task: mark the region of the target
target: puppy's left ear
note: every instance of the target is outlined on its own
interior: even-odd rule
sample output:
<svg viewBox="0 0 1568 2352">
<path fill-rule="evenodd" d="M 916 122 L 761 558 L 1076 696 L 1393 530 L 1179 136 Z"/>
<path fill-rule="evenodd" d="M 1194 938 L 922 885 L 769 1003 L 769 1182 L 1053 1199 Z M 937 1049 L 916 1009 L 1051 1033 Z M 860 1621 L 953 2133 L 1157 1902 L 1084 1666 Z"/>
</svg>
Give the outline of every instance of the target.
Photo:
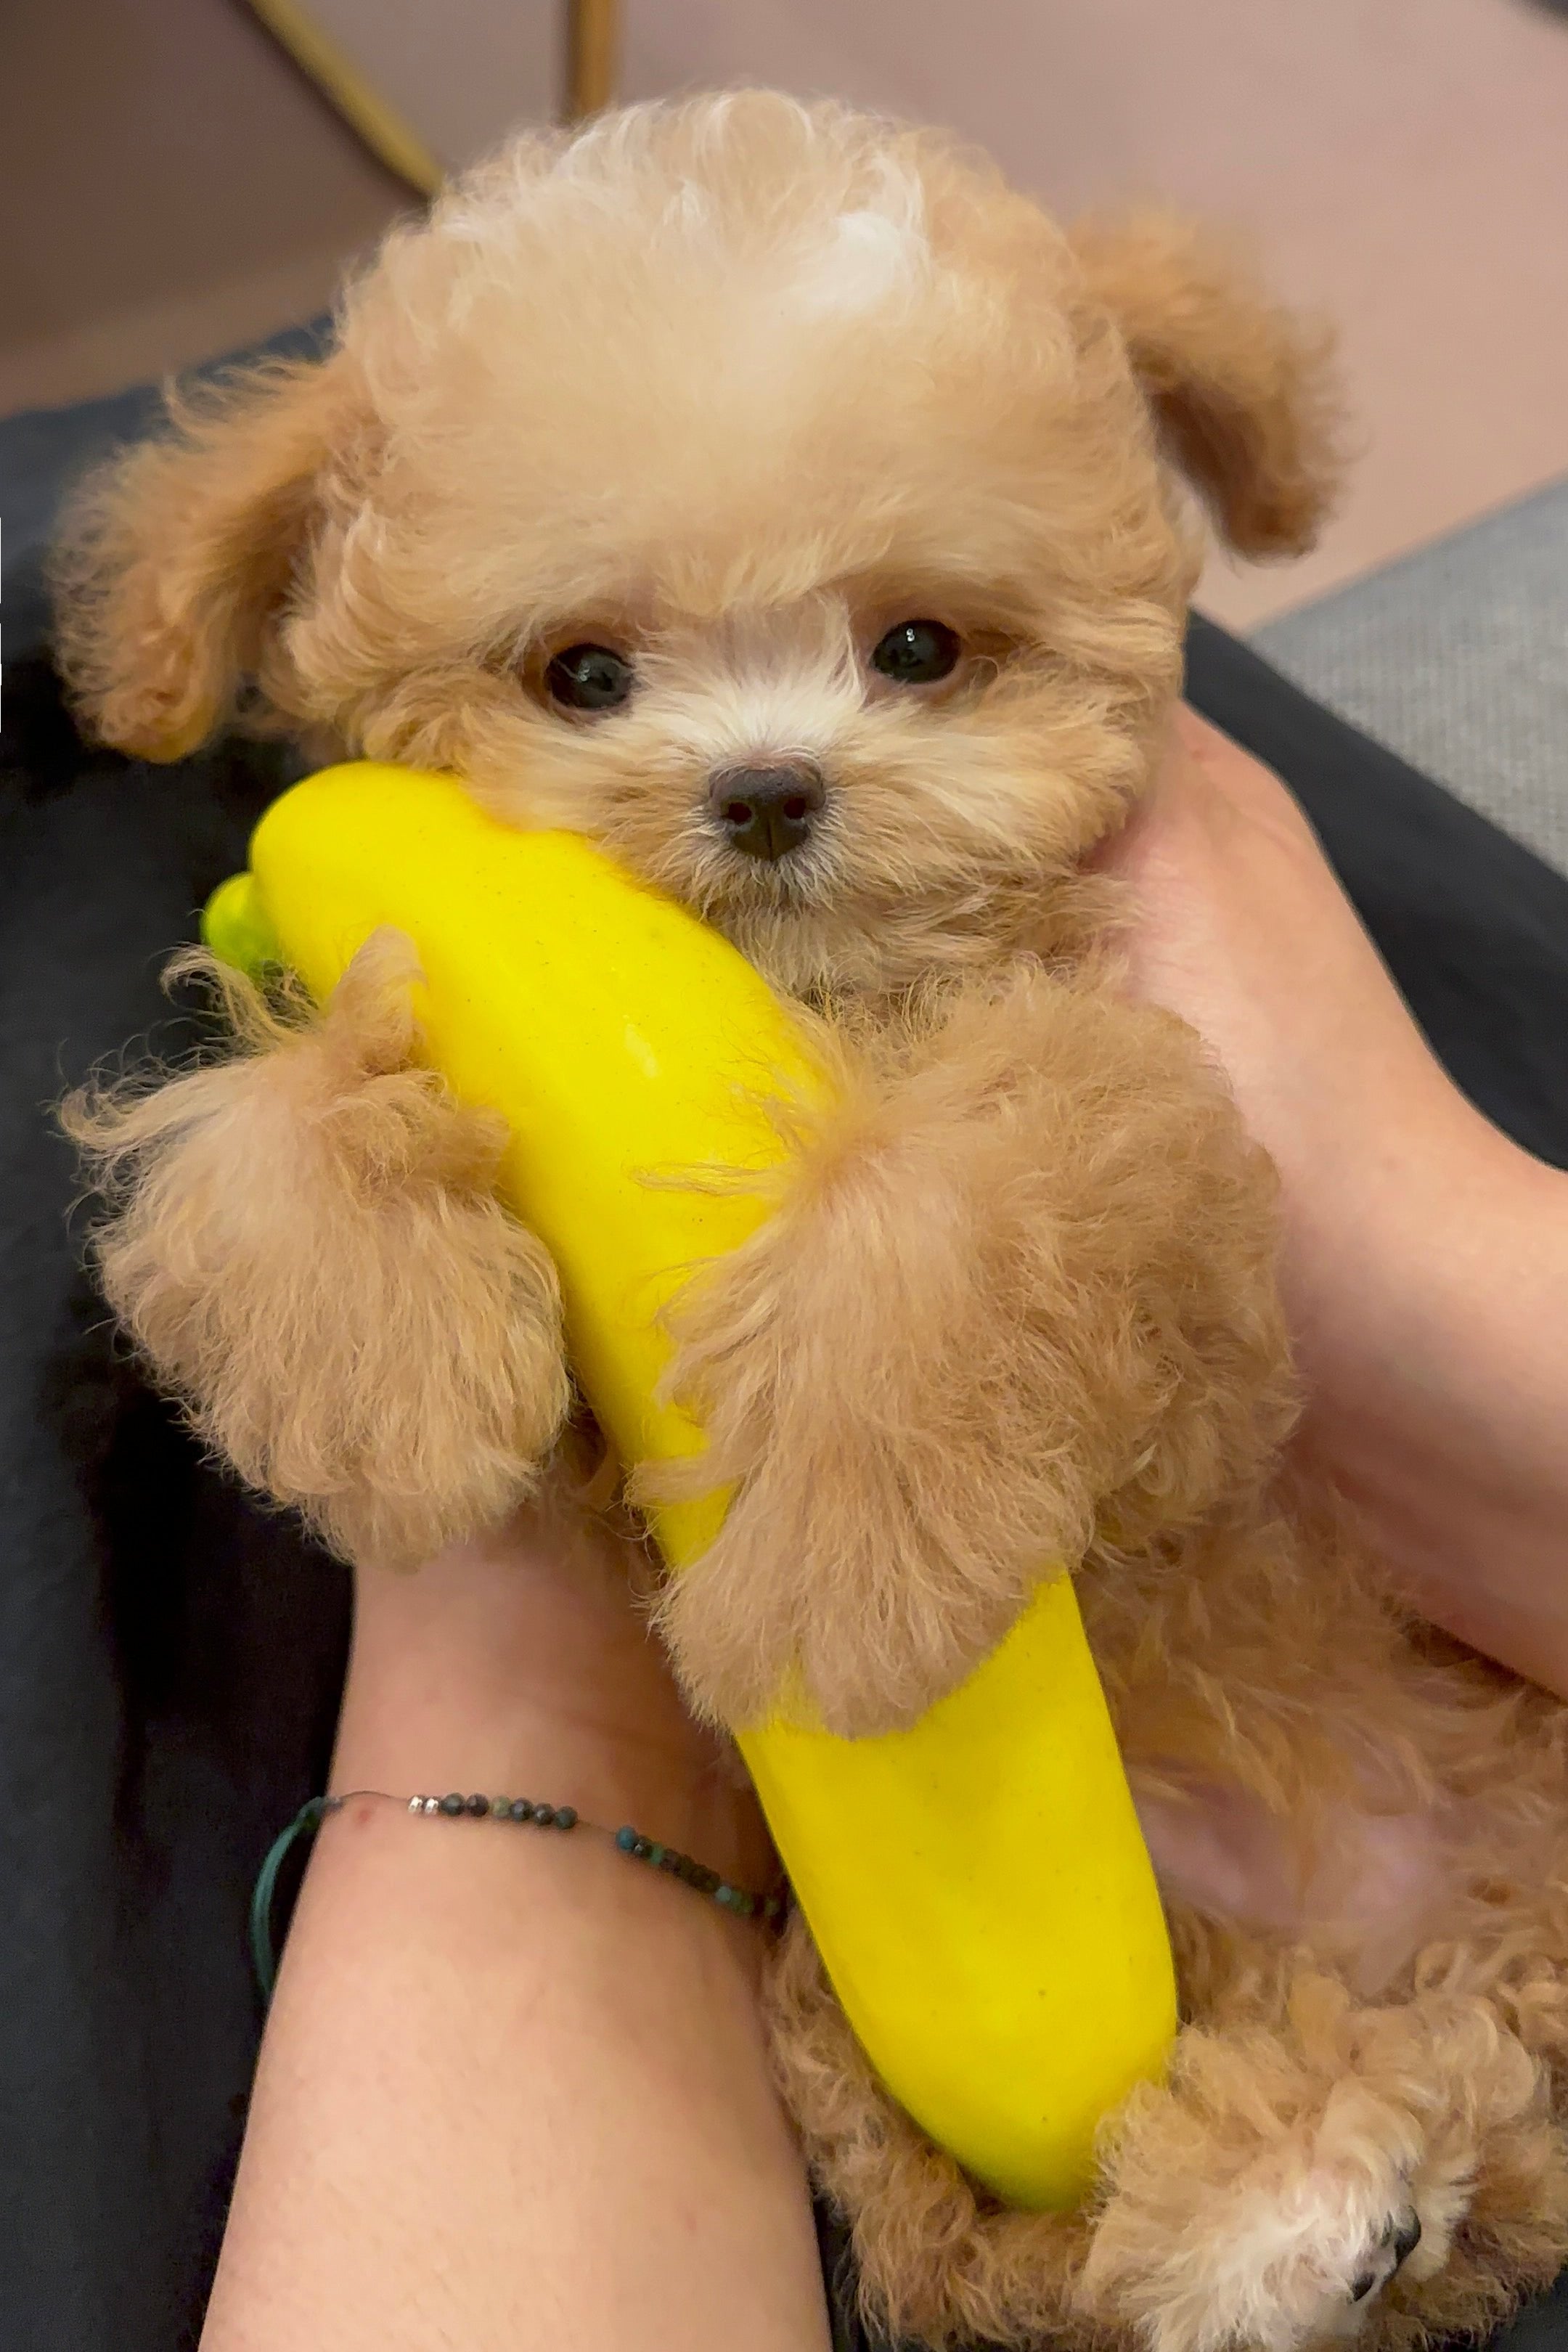
<svg viewBox="0 0 1568 2352">
<path fill-rule="evenodd" d="M 1331 336 L 1273 301 L 1239 256 L 1221 240 L 1176 216 L 1155 212 L 1087 221 L 1070 237 L 1090 295 L 1118 325 L 1169 456 L 1205 501 L 1229 546 L 1251 558 L 1300 552 L 1311 545 L 1332 501 L 1340 473 L 1340 403 L 1331 363 Z"/>
</svg>

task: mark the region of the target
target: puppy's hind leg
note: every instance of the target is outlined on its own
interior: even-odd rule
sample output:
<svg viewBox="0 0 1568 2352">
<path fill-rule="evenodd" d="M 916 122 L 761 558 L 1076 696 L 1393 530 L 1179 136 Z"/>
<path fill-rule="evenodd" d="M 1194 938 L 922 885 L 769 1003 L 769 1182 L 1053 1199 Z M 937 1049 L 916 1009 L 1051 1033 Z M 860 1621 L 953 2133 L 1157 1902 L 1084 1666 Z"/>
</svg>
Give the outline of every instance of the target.
<svg viewBox="0 0 1568 2352">
<path fill-rule="evenodd" d="M 287 1019 L 236 976 L 215 971 L 240 1044 L 235 1055 L 153 1087 L 72 1095 L 61 1113 L 113 1210 L 93 1242 L 107 1297 L 163 1383 L 184 1402 L 195 1429 L 255 1486 L 301 1513 L 330 1547 L 353 1559 L 409 1563 L 504 1516 L 533 1487 L 569 1402 L 556 1278 L 544 1247 L 502 1209 L 492 1189 L 504 1132 L 496 1118 L 458 1106 L 435 1073 L 416 1064 L 412 949 L 398 934 L 381 931 L 359 951 L 322 1015 Z"/>
<path fill-rule="evenodd" d="M 1136 2332 L 1152 2352 L 1284 2352 L 1360 2335 L 1388 2343 L 1485 2331 L 1525 2292 L 1555 2277 L 1568 2246 L 1568 2167 L 1548 2112 L 1543 2072 L 1488 2002 L 1439 1983 L 1402 2003 L 1363 2007 L 1341 1983 L 1301 1960 L 1281 1980 L 1277 2000 L 1237 1998 L 1235 2015 L 1180 2035 L 1165 2084 L 1136 2091 L 1110 2136 L 1095 2231 L 1075 2298 L 1082 2315 L 1103 2328 Z"/>
<path fill-rule="evenodd" d="M 1568 2170 L 1537 2067 L 1486 2002 L 1440 1990 L 1400 2006 L 1362 2009 L 1341 1985 L 1302 1967 L 1276 2003 L 1258 1986 L 1223 2022 L 1182 2032 L 1164 2084 L 1143 2084 L 1109 2126 L 1098 2192 L 1073 2214 L 1009 2211 L 929 2143 L 878 2082 L 832 1992 L 804 1922 L 795 1917 L 769 1967 L 767 2011 L 775 2071 L 817 2180 L 849 2220 L 866 2311 L 893 2338 L 932 2348 L 977 2340 L 1018 2352 L 1138 2344 L 1147 2352 L 1300 2352 L 1356 2336 L 1397 2352 L 1433 2336 L 1479 2335 L 1501 2318 L 1521 2293 L 1550 2282 L 1568 2250 Z"/>
<path fill-rule="evenodd" d="M 764 2010 L 775 2076 L 799 2129 L 815 2179 L 850 2225 L 861 2310 L 879 2340 L 921 2347 L 1054 2347 L 1054 2352 L 1097 2341 L 1095 2326 L 1075 2311 L 1072 2288 L 1090 2236 L 1089 2216 L 1011 2210 L 968 2178 L 952 2158 L 932 2146 L 878 2079 L 836 1997 L 805 1922 L 797 1912 L 772 1951 L 764 1984 Z"/>
</svg>

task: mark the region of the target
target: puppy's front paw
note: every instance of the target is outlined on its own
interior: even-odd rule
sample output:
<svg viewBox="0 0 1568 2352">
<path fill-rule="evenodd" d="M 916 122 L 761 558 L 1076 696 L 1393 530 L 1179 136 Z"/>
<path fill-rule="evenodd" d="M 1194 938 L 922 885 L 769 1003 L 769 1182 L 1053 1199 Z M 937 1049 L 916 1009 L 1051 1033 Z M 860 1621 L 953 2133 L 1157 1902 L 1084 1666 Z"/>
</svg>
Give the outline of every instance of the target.
<svg viewBox="0 0 1568 2352">
<path fill-rule="evenodd" d="M 411 954 L 392 934 L 378 934 L 355 958 L 324 1015 L 301 1027 L 277 1020 L 241 982 L 225 983 L 249 1050 L 155 1088 L 67 1105 L 66 1126 L 89 1152 L 119 1213 L 95 1237 L 106 1295 L 164 1385 L 183 1400 L 198 1432 L 255 1487 L 300 1511 L 331 1547 L 353 1559 L 407 1564 L 501 1518 L 532 1488 L 569 1400 L 555 1275 L 542 1245 L 505 1213 L 491 1189 L 501 1139 L 495 1120 L 456 1104 L 433 1073 L 412 1063 Z"/>
<path fill-rule="evenodd" d="M 865 1733 L 907 1721 L 949 1690 L 1003 1637 L 1042 1576 L 1080 1561 L 1102 1517 L 1110 1539 L 1130 1549 L 1202 1518 L 1217 1498 L 1262 1478 L 1290 1416 L 1283 1330 L 1274 1299 L 1272 1192 L 1228 1106 L 1199 1066 L 1186 1033 L 1091 987 L 1069 987 L 1031 968 L 950 1011 L 940 1032 L 896 1067 L 858 1072 L 769 1224 L 683 1301 L 675 1383 L 710 1434 L 710 1453 L 692 1475 L 737 1487 L 722 1537 L 669 1594 L 667 1623 L 693 1691 L 727 1720 L 743 1722 L 764 1710 L 793 1664 L 833 1728 Z"/>
<path fill-rule="evenodd" d="M 969 1202 L 941 1169 L 862 1136 L 819 1153 L 778 1215 L 684 1301 L 672 1384 L 701 1419 L 710 1444 L 684 1486 L 735 1486 L 723 1530 L 709 1550 L 670 1584 L 661 1619 L 686 1684 L 703 1707 L 731 1726 L 757 1721 L 795 1683 L 834 1731 L 860 1736 L 910 1721 L 956 1684 L 1005 1634 L 1038 1579 L 1089 1524 L 1087 1500 L 1074 1524 L 1072 1476 L 1058 1475 L 1037 1421 L 1028 1360 L 990 1276 Z"/>
</svg>

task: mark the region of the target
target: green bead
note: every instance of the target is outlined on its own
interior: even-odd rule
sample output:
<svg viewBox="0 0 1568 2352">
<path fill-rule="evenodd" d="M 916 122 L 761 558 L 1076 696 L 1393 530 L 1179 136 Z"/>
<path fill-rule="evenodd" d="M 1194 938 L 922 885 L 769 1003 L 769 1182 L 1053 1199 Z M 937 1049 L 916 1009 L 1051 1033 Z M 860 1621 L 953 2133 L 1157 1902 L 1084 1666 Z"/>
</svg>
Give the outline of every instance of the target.
<svg viewBox="0 0 1568 2352">
<path fill-rule="evenodd" d="M 466 1801 L 462 1795 L 453 1791 L 440 1799 L 439 1810 L 441 1813 L 449 1817 L 455 1817 L 464 1812 L 466 1809 Z"/>
<path fill-rule="evenodd" d="M 504 1797 L 496 1797 L 491 1801 L 489 1809 L 491 1817 L 499 1820 L 507 1818 L 510 1812 L 510 1801 Z"/>
<path fill-rule="evenodd" d="M 556 1808 L 555 1822 L 557 1827 L 568 1832 L 576 1825 L 578 1816 L 574 1808 L 569 1805 Z"/>
<path fill-rule="evenodd" d="M 658 1868 L 663 1864 L 666 1855 L 666 1848 L 658 1842 L 650 1842 L 647 1847 L 646 1858 L 653 1867 Z"/>
<path fill-rule="evenodd" d="M 629 1854 L 634 1854 L 639 1839 L 637 1832 L 629 1825 L 623 1825 L 615 1832 L 615 1843 L 621 1852 Z"/>
</svg>

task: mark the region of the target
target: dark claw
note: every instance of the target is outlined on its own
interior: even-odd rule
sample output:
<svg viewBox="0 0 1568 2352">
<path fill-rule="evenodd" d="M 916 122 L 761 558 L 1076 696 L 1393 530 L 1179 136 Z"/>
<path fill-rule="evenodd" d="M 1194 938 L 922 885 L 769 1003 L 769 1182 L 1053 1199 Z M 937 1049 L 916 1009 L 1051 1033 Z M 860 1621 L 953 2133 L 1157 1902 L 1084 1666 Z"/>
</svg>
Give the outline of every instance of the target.
<svg viewBox="0 0 1568 2352">
<path fill-rule="evenodd" d="M 1393 2258 L 1387 2267 L 1381 2261 L 1363 2268 L 1353 2276 L 1350 2288 L 1350 2301 L 1359 2303 L 1394 2276 L 1420 2242 L 1422 2234 L 1421 2221 L 1412 2208 L 1402 2215 L 1390 2217 L 1379 2241 L 1380 2248 L 1386 2249 Z"/>
</svg>

